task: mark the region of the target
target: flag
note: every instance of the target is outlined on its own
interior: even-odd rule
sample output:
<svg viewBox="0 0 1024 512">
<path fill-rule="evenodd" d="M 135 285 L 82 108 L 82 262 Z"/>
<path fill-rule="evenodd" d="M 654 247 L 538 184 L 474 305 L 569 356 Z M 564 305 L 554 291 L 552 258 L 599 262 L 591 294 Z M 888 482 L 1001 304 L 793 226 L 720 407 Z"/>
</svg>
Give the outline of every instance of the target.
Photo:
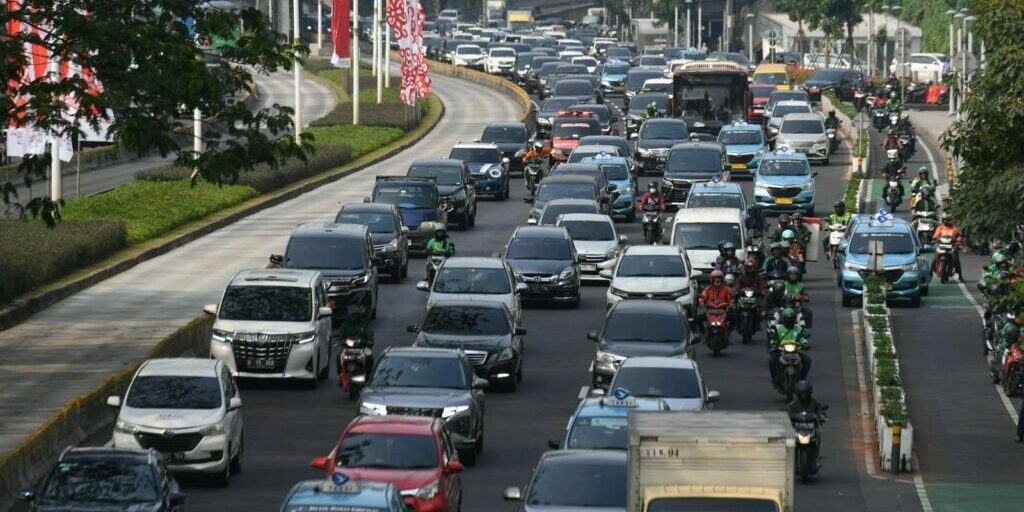
<svg viewBox="0 0 1024 512">
<path fill-rule="evenodd" d="M 419 0 L 387 0 L 386 15 L 387 24 L 392 29 L 402 57 L 401 72 L 402 80 L 400 96 L 403 102 L 411 106 L 415 105 L 417 98 L 424 98 L 429 94 L 431 82 L 429 75 L 429 69 L 425 56 L 426 49 L 423 45 L 422 36 L 425 15 Z"/>
<path fill-rule="evenodd" d="M 333 49 L 331 59 L 332 65 L 342 68 L 347 68 L 351 67 L 351 57 L 350 53 L 351 35 L 351 20 L 350 16 L 351 0 L 332 0 L 331 36 L 333 45 Z"/>
</svg>

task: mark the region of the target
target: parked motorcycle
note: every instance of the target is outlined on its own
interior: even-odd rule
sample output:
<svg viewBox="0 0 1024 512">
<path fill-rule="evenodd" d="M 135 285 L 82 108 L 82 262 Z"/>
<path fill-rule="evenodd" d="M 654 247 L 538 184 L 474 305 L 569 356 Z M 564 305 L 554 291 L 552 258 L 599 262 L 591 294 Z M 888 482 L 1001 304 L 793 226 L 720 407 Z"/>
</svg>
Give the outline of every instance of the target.
<svg viewBox="0 0 1024 512">
<path fill-rule="evenodd" d="M 347 338 L 342 341 L 342 349 L 339 355 L 339 373 L 340 387 L 347 392 L 349 399 L 353 400 L 358 398 L 366 383 L 372 364 L 372 353 L 373 341 L 362 338 Z"/>
<path fill-rule="evenodd" d="M 790 413 L 790 420 L 796 435 L 796 471 L 800 476 L 802 482 L 807 483 L 812 475 L 816 475 L 821 468 L 820 459 L 821 436 L 820 429 L 822 423 L 814 411 L 802 411 L 798 413 Z M 828 406 L 822 406 L 822 411 L 828 410 Z"/>
<path fill-rule="evenodd" d="M 1003 355 L 1003 376 L 1002 380 L 1004 393 L 1008 396 L 1012 397 L 1021 395 L 1024 388 L 1024 352 L 1018 344 L 1014 343 L 1009 348 Z"/>
<path fill-rule="evenodd" d="M 705 315 L 704 336 L 705 344 L 712 352 L 714 357 L 720 356 L 721 351 L 728 347 L 729 341 L 730 329 L 727 312 L 723 309 L 708 309 Z"/>
<path fill-rule="evenodd" d="M 649 201 L 643 205 L 642 228 L 643 238 L 647 244 L 659 244 L 662 238 L 661 213 L 660 207 L 656 201 Z"/>
<path fill-rule="evenodd" d="M 955 271 L 954 256 L 955 247 L 951 236 L 941 236 L 936 247 L 936 273 L 939 275 L 941 283 L 946 284 Z"/>
<path fill-rule="evenodd" d="M 741 289 L 737 297 L 738 320 L 738 330 L 741 335 L 743 344 L 749 344 L 759 328 L 761 310 L 760 297 L 756 290 L 750 287 Z"/>
</svg>

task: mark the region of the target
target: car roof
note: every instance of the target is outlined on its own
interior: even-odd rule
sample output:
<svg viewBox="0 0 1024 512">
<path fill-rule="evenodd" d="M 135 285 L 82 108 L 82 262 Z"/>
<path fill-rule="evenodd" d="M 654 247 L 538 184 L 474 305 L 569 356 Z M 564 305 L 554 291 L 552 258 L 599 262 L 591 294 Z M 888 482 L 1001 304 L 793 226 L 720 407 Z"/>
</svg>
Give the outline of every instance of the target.
<svg viewBox="0 0 1024 512">
<path fill-rule="evenodd" d="M 516 128 L 525 129 L 525 124 L 521 122 L 491 122 L 486 125 L 484 129 L 491 128 Z"/>
<path fill-rule="evenodd" d="M 247 285 L 299 287 L 308 288 L 321 276 L 320 271 L 299 269 L 255 269 L 253 270 L 244 270 L 237 273 L 230 282 L 231 285 Z"/>
<path fill-rule="evenodd" d="M 289 493 L 288 506 L 306 506 L 316 510 L 319 506 L 329 511 L 333 507 L 342 507 L 346 510 L 352 509 L 367 510 L 389 505 L 389 492 L 393 494 L 398 491 L 391 483 L 360 480 L 351 484 L 357 486 L 359 492 L 329 492 L 324 490 L 324 486 L 329 484 L 324 480 L 306 480 L 296 484 Z"/>
<path fill-rule="evenodd" d="M 553 450 L 545 452 L 542 456 L 540 463 L 546 465 L 592 463 L 596 462 L 617 463 L 626 464 L 627 452 L 622 450 L 586 450 L 568 449 L 566 450 Z"/>
<path fill-rule="evenodd" d="M 667 410 L 667 406 L 663 400 L 657 399 L 634 398 L 637 407 L 628 407 L 606 404 L 606 398 L 602 397 L 589 397 L 583 399 L 578 406 L 575 416 L 587 418 L 596 417 L 627 417 L 630 411 L 658 411 Z"/>
<path fill-rule="evenodd" d="M 590 172 L 600 172 L 601 170 L 599 166 L 595 164 L 579 163 L 565 163 L 557 166 L 556 168 L 551 170 L 552 174 L 556 175 L 561 172 L 571 172 L 575 171 Z"/>
<path fill-rule="evenodd" d="M 635 299 L 622 301 L 612 306 L 608 313 L 610 316 L 613 312 L 636 313 L 647 313 L 661 315 L 678 315 L 680 311 L 680 307 L 678 303 L 672 301 L 648 299 Z"/>
<path fill-rule="evenodd" d="M 612 145 L 611 142 L 616 142 L 616 147 L 624 143 L 628 144 L 628 140 L 624 137 L 611 135 L 588 135 L 580 138 L 580 145 L 601 145 L 603 144 Z"/>
<path fill-rule="evenodd" d="M 873 233 L 880 233 L 898 231 L 909 232 L 910 228 L 909 224 L 904 218 L 892 218 L 892 221 L 887 225 L 873 224 L 869 219 L 867 222 L 859 221 L 855 227 L 854 233 L 864 232 Z"/>
<path fill-rule="evenodd" d="M 821 116 L 816 113 L 812 112 L 810 113 L 794 113 L 788 114 L 784 116 L 784 120 L 799 120 L 804 121 L 811 120 L 822 121 Z"/>
<path fill-rule="evenodd" d="M 310 237 L 352 237 L 356 238 L 363 237 L 368 233 L 368 227 L 362 224 L 342 223 L 308 223 L 297 226 L 291 236 Z"/>
<path fill-rule="evenodd" d="M 600 165 L 628 165 L 628 160 L 623 156 L 617 156 L 609 155 L 604 157 L 598 158 L 591 156 L 587 156 L 578 163 Z"/>
<path fill-rule="evenodd" d="M 157 358 L 144 361 L 136 376 L 171 376 L 194 377 L 216 377 L 218 360 L 210 358 Z"/>
<path fill-rule="evenodd" d="M 444 358 L 460 358 L 460 352 L 445 348 L 415 347 L 409 347 L 391 347 L 387 349 L 385 353 L 390 356 L 433 358 L 443 357 Z"/>
<path fill-rule="evenodd" d="M 494 268 L 499 269 L 505 267 L 504 261 L 500 258 L 488 257 L 472 257 L 465 256 L 461 257 L 451 257 L 444 260 L 444 267 L 465 268 Z"/>
<path fill-rule="evenodd" d="M 588 183 L 596 186 L 596 179 L 592 176 L 573 174 L 550 174 L 541 180 L 540 185 L 543 185 L 547 183 Z"/>
<path fill-rule="evenodd" d="M 637 356 L 626 359 L 621 365 L 620 369 L 626 367 L 653 368 L 667 368 L 688 369 L 692 370 L 697 368 L 696 362 L 687 358 L 656 356 Z"/>
<path fill-rule="evenodd" d="M 581 138 L 581 142 L 574 148 L 573 152 L 582 152 L 599 154 L 602 151 L 608 152 L 610 150 L 617 152 L 621 149 L 619 147 L 612 144 L 584 143 Z"/>
<path fill-rule="evenodd" d="M 766 152 L 762 158 L 762 162 L 766 160 L 792 160 L 807 161 L 807 156 L 803 153 L 793 151 L 783 152 L 775 151 L 777 152 Z"/>
<path fill-rule="evenodd" d="M 613 223 L 612 219 L 607 214 L 574 213 L 567 213 L 561 215 L 558 222 L 566 221 L 587 222 L 597 222 L 609 224 Z"/>
<path fill-rule="evenodd" d="M 724 153 L 724 146 L 716 141 L 706 141 L 692 140 L 693 139 L 683 142 L 679 142 L 672 146 L 671 150 L 705 150 L 703 151 L 712 150 Z"/>
<path fill-rule="evenodd" d="M 670 245 L 632 245 L 626 248 L 624 255 L 644 256 L 657 255 L 672 255 L 682 257 L 682 250 L 678 246 Z"/>
<path fill-rule="evenodd" d="M 413 416 L 400 416 L 390 415 L 388 416 L 358 416 L 352 420 L 346 430 L 347 433 L 379 433 L 402 434 L 433 435 L 434 422 L 439 420 L 433 417 Z"/>
<path fill-rule="evenodd" d="M 500 150 L 495 143 L 481 142 L 472 142 L 466 143 L 461 142 L 454 144 L 452 149 L 459 148 L 468 148 L 487 149 L 491 149 Z"/>
<path fill-rule="evenodd" d="M 742 195 L 743 193 L 741 186 L 737 183 L 731 182 L 720 182 L 716 184 L 709 182 L 697 182 L 691 187 L 690 194 L 705 192 L 710 193 L 733 194 Z"/>
<path fill-rule="evenodd" d="M 714 207 L 699 207 L 697 208 L 685 208 L 677 211 L 674 218 L 674 222 L 737 222 L 742 221 L 742 214 L 739 210 L 734 208 Z"/>
<path fill-rule="evenodd" d="M 756 132 L 762 132 L 763 128 L 759 125 L 749 124 L 730 124 L 722 127 L 721 132 L 739 132 L 743 131 Z"/>
<path fill-rule="evenodd" d="M 354 212 L 364 212 L 383 213 L 385 212 L 390 213 L 394 212 L 395 206 L 388 203 L 374 203 L 360 202 L 358 203 L 348 203 L 341 206 L 341 211 Z"/>
<path fill-rule="evenodd" d="M 421 159 L 413 161 L 410 165 L 410 168 L 420 165 L 439 166 L 458 168 L 462 167 L 464 161 L 453 159 L 441 158 L 443 159 Z"/>
<path fill-rule="evenodd" d="M 556 238 L 569 239 L 568 231 L 563 227 L 549 226 L 520 226 L 514 231 L 513 238 Z"/>
</svg>

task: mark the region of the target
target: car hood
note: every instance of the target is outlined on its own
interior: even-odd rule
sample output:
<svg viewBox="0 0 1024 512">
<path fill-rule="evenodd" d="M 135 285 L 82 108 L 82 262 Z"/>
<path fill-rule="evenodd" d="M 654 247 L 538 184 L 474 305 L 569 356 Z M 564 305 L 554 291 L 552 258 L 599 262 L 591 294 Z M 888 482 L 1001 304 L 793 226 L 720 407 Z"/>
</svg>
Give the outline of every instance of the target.
<svg viewBox="0 0 1024 512">
<path fill-rule="evenodd" d="M 670 411 L 699 411 L 703 409 L 702 405 L 703 401 L 699 398 L 661 398 L 667 404 Z"/>
<path fill-rule="evenodd" d="M 617 241 L 612 240 L 604 241 L 574 241 L 574 246 L 579 254 L 588 255 L 602 255 L 606 254 L 610 251 L 617 245 Z"/>
<path fill-rule="evenodd" d="M 600 350 L 627 357 L 652 356 L 672 357 L 686 355 L 686 343 L 682 341 L 675 343 L 651 342 L 602 342 Z"/>
<path fill-rule="evenodd" d="M 883 267 L 887 268 L 912 264 L 916 261 L 916 256 L 912 253 L 903 253 L 889 254 L 887 253 L 883 255 Z M 846 261 L 857 265 L 866 266 L 868 261 L 868 254 L 847 253 Z"/>
<path fill-rule="evenodd" d="M 476 350 L 488 352 L 496 352 L 506 347 L 510 346 L 510 335 L 492 336 L 477 336 L 445 335 L 420 333 L 415 342 L 416 346 L 421 346 L 456 349 L 461 348 L 467 350 Z"/>
<path fill-rule="evenodd" d="M 507 261 L 515 271 L 522 274 L 537 274 L 554 275 L 559 273 L 572 264 L 570 260 L 521 260 L 511 259 Z"/>
<path fill-rule="evenodd" d="M 429 483 L 437 478 L 437 469 L 415 470 L 406 469 L 394 470 L 388 469 L 354 468 L 345 467 L 340 469 L 353 480 L 361 481 L 382 482 L 394 484 L 400 490 L 417 489 Z"/>
<path fill-rule="evenodd" d="M 371 233 L 371 240 L 374 245 L 384 245 L 390 242 L 396 238 L 395 233 Z"/>
<path fill-rule="evenodd" d="M 689 286 L 689 278 L 683 277 L 666 278 L 662 277 L 615 277 L 612 283 L 613 288 L 632 293 L 666 293 L 680 290 Z"/>
<path fill-rule="evenodd" d="M 513 313 L 516 309 L 516 305 L 512 294 L 478 294 L 456 293 L 447 293 L 431 292 L 427 302 L 427 308 L 439 303 L 454 301 L 461 302 L 465 301 L 476 302 L 499 302 L 505 304 Z"/>
<path fill-rule="evenodd" d="M 214 326 L 219 330 L 235 333 L 236 332 L 274 334 L 285 334 L 305 332 L 312 330 L 312 320 L 305 322 L 272 322 L 241 320 L 233 320 L 217 319 Z"/>
<path fill-rule="evenodd" d="M 221 420 L 223 416 L 223 408 L 209 409 L 145 409 L 130 407 L 126 405 L 119 412 L 118 418 L 134 425 L 160 429 L 181 429 L 209 425 Z"/>
<path fill-rule="evenodd" d="M 744 154 L 757 152 L 762 150 L 765 148 L 761 145 L 757 144 L 733 144 L 731 145 L 726 145 L 726 149 L 727 153 L 732 154 Z"/>
<path fill-rule="evenodd" d="M 435 211 L 431 208 L 400 208 L 399 212 L 401 216 L 403 224 L 411 229 L 417 228 L 422 222 L 435 220 Z"/>
<path fill-rule="evenodd" d="M 438 185 L 438 191 L 440 195 L 444 196 L 448 196 L 453 195 L 462 189 L 462 187 L 458 185 Z"/>
<path fill-rule="evenodd" d="M 779 136 L 787 141 L 815 141 L 823 139 L 826 135 L 824 132 L 820 134 L 806 134 L 798 133 L 800 134 L 788 133 L 779 133 L 778 137 Z"/>
<path fill-rule="evenodd" d="M 468 167 L 473 174 L 480 174 L 488 172 L 492 168 L 496 167 L 500 167 L 500 164 L 494 163 L 467 163 Z"/>
<path fill-rule="evenodd" d="M 157 511 L 161 510 L 162 505 L 160 502 L 150 503 L 123 504 L 98 503 L 73 502 L 71 503 L 63 503 L 59 505 L 40 505 L 35 509 L 40 512 L 142 512 Z"/>
<path fill-rule="evenodd" d="M 637 149 L 642 149 L 670 148 L 676 144 L 685 142 L 685 139 L 638 139 L 637 144 Z"/>
<path fill-rule="evenodd" d="M 805 89 L 809 89 L 813 87 L 821 88 L 832 87 L 838 84 L 838 81 L 822 80 L 808 80 L 803 83 Z"/>
<path fill-rule="evenodd" d="M 809 176 L 768 176 L 760 175 L 756 178 L 758 184 L 783 187 L 784 186 L 797 186 L 813 181 Z"/>
<path fill-rule="evenodd" d="M 601 79 L 602 81 L 619 82 L 625 80 L 627 74 L 604 74 Z"/>
<path fill-rule="evenodd" d="M 436 388 L 390 387 L 386 388 L 369 388 L 364 391 L 361 397 L 361 401 L 390 406 L 417 408 L 442 408 L 448 406 L 469 404 L 472 400 L 469 391 L 460 389 Z"/>
</svg>

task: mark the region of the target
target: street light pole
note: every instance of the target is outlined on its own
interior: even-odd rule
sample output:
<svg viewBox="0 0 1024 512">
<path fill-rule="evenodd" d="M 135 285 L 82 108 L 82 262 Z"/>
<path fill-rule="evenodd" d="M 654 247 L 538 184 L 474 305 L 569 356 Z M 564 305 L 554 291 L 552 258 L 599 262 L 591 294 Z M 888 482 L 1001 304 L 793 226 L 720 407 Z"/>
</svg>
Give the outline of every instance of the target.
<svg viewBox="0 0 1024 512">
<path fill-rule="evenodd" d="M 679 43 L 679 8 L 677 4 L 674 8 L 674 39 L 673 46 L 678 47 Z"/>
<path fill-rule="evenodd" d="M 358 0 L 352 0 L 352 13 L 351 17 L 352 23 L 352 39 L 351 64 L 353 75 L 352 97 L 353 113 L 352 117 L 354 126 L 359 124 L 359 110 L 360 72 L 359 45 Z"/>
<path fill-rule="evenodd" d="M 322 0 L 317 0 L 317 52 L 319 53 L 322 47 L 322 39 L 323 17 L 323 5 Z"/>
<path fill-rule="evenodd" d="M 950 63 L 950 67 L 952 67 L 952 59 L 955 53 L 955 16 L 958 12 L 954 9 L 950 9 L 945 12 L 949 17 L 949 40 L 948 59 Z M 955 114 L 955 110 L 956 98 L 952 95 L 949 96 L 949 109 L 948 114 L 951 116 Z"/>
<path fill-rule="evenodd" d="M 686 0 L 686 28 L 685 32 L 686 38 L 686 46 L 689 48 L 693 47 L 693 44 L 691 14 L 692 0 Z"/>
<path fill-rule="evenodd" d="M 697 0 L 697 48 L 703 48 L 702 19 L 702 0 Z"/>
<path fill-rule="evenodd" d="M 754 52 L 754 23 L 755 15 L 752 13 L 747 13 L 745 16 L 748 22 L 748 58 L 751 63 L 755 62 L 754 61 L 753 50 Z"/>
<path fill-rule="evenodd" d="M 301 65 L 299 59 L 300 55 L 298 49 L 300 45 L 300 0 L 293 0 L 293 42 L 295 48 L 293 68 L 294 72 L 294 113 L 295 139 L 298 144 L 301 140 L 301 133 L 302 129 L 301 118 Z"/>
</svg>

